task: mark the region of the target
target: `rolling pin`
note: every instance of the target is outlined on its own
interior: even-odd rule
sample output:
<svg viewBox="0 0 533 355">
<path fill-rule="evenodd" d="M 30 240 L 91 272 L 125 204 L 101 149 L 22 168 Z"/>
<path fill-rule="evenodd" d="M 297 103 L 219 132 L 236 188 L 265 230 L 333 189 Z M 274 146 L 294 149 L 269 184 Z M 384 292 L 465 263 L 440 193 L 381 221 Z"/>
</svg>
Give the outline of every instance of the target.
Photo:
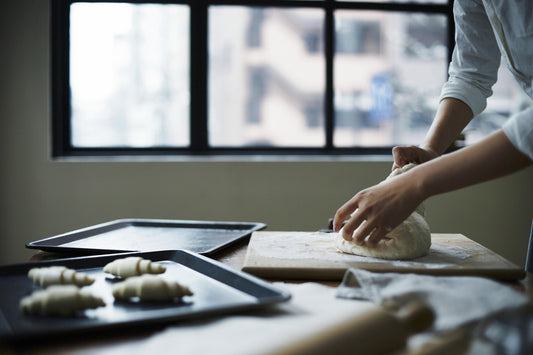
<svg viewBox="0 0 533 355">
<path fill-rule="evenodd" d="M 312 334 L 308 334 L 305 338 L 297 339 L 290 345 L 273 353 L 277 355 L 314 355 L 333 354 L 337 355 L 350 354 L 389 354 L 404 349 L 410 335 L 417 333 L 431 326 L 435 317 L 433 311 L 426 305 L 418 301 L 408 304 L 395 315 L 379 308 L 374 309 L 342 322 L 334 326 L 318 330 Z"/>
</svg>

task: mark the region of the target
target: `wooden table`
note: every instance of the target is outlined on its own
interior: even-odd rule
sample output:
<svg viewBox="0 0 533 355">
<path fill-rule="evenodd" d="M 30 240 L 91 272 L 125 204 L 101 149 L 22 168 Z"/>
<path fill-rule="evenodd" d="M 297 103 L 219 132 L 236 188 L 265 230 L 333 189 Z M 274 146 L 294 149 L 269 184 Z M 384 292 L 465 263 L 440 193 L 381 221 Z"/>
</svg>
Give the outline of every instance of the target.
<svg viewBox="0 0 533 355">
<path fill-rule="evenodd" d="M 96 354 L 104 352 L 109 355 L 120 355 L 134 352 L 139 345 L 166 327 L 162 326 L 148 330 L 136 330 L 133 334 L 127 331 L 121 332 L 113 332 L 113 334 L 97 335 L 93 335 L 88 339 L 67 340 L 55 341 L 48 343 L 40 343 L 36 345 L 30 343 L 14 347 L 0 344 L 0 354 L 16 354 L 21 353 L 30 354 L 69 354 L 78 352 L 85 354 Z M 241 270 L 243 265 L 247 249 L 248 241 L 242 241 L 218 252 L 213 258 L 236 270 Z M 465 345 L 465 335 L 460 333 L 455 334 L 449 334 L 445 336 L 436 343 L 439 348 L 452 349 L 456 349 Z M 533 297 L 532 286 L 533 282 L 527 280 L 510 284 L 515 288 Z M 64 254 L 60 254 L 45 252 L 39 252 L 31 258 L 31 261 L 36 261 L 54 259 L 65 256 Z M 320 283 L 330 286 L 335 287 L 340 283 L 336 281 L 325 281 Z M 299 282 L 294 280 L 290 282 Z"/>
</svg>

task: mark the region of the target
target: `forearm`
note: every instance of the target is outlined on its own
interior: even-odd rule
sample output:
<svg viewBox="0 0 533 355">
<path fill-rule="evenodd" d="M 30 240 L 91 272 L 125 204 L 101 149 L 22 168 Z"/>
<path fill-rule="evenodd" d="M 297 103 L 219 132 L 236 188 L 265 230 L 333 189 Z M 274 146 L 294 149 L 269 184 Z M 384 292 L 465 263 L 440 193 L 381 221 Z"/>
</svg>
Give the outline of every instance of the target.
<svg viewBox="0 0 533 355">
<path fill-rule="evenodd" d="M 461 101 L 453 98 L 444 98 L 441 102 L 432 124 L 428 132 L 424 141 L 420 146 L 422 148 L 433 152 L 439 155 L 443 154 L 446 150 L 460 134 L 464 128 L 474 116 L 468 105 Z"/>
<path fill-rule="evenodd" d="M 461 188 L 509 174 L 532 164 L 532 160 L 515 148 L 501 129 L 475 144 L 431 160 L 393 178 L 385 180 L 379 184 L 363 190 L 358 193 L 337 210 L 334 220 L 334 230 L 339 231 L 346 219 L 351 216 L 344 226 L 343 237 L 348 240 L 354 239 L 358 243 L 362 243 L 367 236 L 370 243 L 376 243 L 386 235 L 387 231 L 397 226 L 414 211 L 419 204 L 429 197 Z"/>
<path fill-rule="evenodd" d="M 411 176 L 411 181 L 415 186 L 422 199 L 435 195 L 472 185 L 512 173 L 532 164 L 531 160 L 515 148 L 502 130 L 498 130 L 480 142 L 426 163 L 413 170 Z"/>
</svg>

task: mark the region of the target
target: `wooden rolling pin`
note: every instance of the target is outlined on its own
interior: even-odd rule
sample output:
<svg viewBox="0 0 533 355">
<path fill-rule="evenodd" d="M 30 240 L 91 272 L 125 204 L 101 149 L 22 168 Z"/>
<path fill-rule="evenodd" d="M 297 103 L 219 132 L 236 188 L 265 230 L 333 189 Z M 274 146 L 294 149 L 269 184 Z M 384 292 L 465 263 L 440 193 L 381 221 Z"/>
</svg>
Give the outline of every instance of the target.
<svg viewBox="0 0 533 355">
<path fill-rule="evenodd" d="M 337 355 L 350 354 L 388 354 L 399 351 L 405 348 L 409 336 L 428 328 L 434 322 L 434 313 L 428 306 L 420 302 L 414 302 L 407 305 L 396 314 L 389 313 L 382 309 L 377 308 L 340 323 L 335 326 L 318 330 L 302 339 L 298 339 L 290 345 L 274 353 L 276 355 L 314 355 L 333 354 Z"/>
</svg>

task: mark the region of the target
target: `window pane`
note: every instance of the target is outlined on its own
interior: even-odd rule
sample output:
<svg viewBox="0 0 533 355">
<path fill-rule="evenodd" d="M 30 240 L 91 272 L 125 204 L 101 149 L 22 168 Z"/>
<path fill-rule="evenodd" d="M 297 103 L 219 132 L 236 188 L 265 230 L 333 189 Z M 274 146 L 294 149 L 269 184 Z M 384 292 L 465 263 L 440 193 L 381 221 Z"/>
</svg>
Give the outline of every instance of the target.
<svg viewBox="0 0 533 355">
<path fill-rule="evenodd" d="M 357 146 L 362 147 L 390 146 L 401 144 L 417 144 L 422 140 L 430 125 L 437 107 L 441 88 L 447 77 L 447 69 L 448 61 L 446 16 L 438 14 L 433 15 L 371 11 L 359 11 L 344 10 L 335 12 L 336 40 L 336 52 L 334 61 L 335 117 L 334 144 L 339 147 Z"/>
<path fill-rule="evenodd" d="M 74 3 L 70 9 L 70 78 L 72 113 L 72 146 L 77 147 L 146 147 L 185 146 L 189 144 L 189 7 L 181 5 L 102 3 Z"/>
<path fill-rule="evenodd" d="M 324 43 L 324 11 L 319 9 L 283 9 L 229 6 L 213 6 L 209 12 L 209 130 L 208 134 L 210 146 L 265 146 L 280 147 L 299 146 L 316 147 L 325 145 L 324 102 L 325 78 Z"/>
</svg>

